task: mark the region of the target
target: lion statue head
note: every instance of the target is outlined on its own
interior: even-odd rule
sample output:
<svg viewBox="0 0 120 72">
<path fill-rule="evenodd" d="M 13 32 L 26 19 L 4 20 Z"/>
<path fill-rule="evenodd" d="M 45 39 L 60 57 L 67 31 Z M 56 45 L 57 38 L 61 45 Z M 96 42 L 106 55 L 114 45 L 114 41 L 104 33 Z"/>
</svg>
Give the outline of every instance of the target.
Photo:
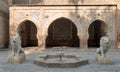
<svg viewBox="0 0 120 72">
<path fill-rule="evenodd" d="M 16 46 L 22 45 L 21 44 L 21 39 L 19 35 L 14 35 L 16 36 L 12 36 L 11 39 L 11 45 Z"/>
<path fill-rule="evenodd" d="M 104 48 L 108 47 L 110 43 L 109 37 L 107 36 L 103 36 L 102 38 L 101 36 L 100 42 L 100 46 Z"/>
</svg>

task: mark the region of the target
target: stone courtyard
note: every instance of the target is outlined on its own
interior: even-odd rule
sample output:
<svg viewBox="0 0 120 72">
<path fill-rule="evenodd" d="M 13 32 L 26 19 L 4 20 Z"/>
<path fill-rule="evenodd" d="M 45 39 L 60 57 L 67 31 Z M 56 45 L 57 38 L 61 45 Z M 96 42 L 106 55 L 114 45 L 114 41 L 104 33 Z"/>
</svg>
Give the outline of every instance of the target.
<svg viewBox="0 0 120 72">
<path fill-rule="evenodd" d="M 66 54 L 71 54 L 79 56 L 85 57 L 89 59 L 89 63 L 90 64 L 79 67 L 75 68 L 47 68 L 35 65 L 33 62 L 33 60 L 37 57 L 41 55 L 49 54 L 53 54 L 58 53 L 58 50 L 56 49 L 48 49 L 44 51 L 40 51 L 34 52 L 28 53 L 26 49 L 26 51 L 27 55 L 26 53 L 27 56 L 26 61 L 25 61 L 21 64 L 8 64 L 7 61 L 8 55 L 10 55 L 10 51 L 0 51 L 0 72 L 120 72 L 120 52 L 108 52 L 108 55 L 111 59 L 112 57 L 113 63 L 112 65 L 101 65 L 97 63 L 96 64 L 95 57 L 96 53 L 94 52 L 85 52 L 81 51 L 78 49 L 66 49 L 62 51 Z"/>
<path fill-rule="evenodd" d="M 120 0 L 0 0 L 0 72 L 120 72 L 120 20 Z M 56 47 L 60 47 L 61 50 L 64 54 L 69 55 L 73 55 L 80 58 L 80 57 L 84 57 L 88 59 L 89 63 L 89 64 L 74 68 L 48 68 L 35 65 L 34 62 L 35 59 L 41 56 L 48 55 L 57 54 L 61 51 Z M 8 63 L 8 59 L 11 54 L 10 47 L 11 49 L 10 41 L 11 37 L 15 35 L 19 35 L 21 38 L 21 44 L 22 45 L 18 46 L 25 49 L 26 60 L 22 62 L 24 63 L 18 64 L 10 64 Z M 112 58 L 112 64 L 106 65 L 102 65 L 97 63 L 95 59 L 96 55 L 96 49 L 101 47 L 100 46 L 100 38 L 104 36 L 108 36 L 110 39 L 110 50 L 108 51 L 107 55 L 111 60 Z M 65 47 L 65 49 L 61 49 L 61 47 Z"/>
</svg>

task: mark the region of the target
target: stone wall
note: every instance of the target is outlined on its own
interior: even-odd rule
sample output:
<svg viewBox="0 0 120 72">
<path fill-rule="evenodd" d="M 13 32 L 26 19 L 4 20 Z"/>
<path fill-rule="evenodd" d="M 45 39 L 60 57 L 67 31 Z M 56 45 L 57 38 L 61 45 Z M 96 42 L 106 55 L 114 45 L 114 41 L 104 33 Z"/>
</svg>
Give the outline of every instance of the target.
<svg viewBox="0 0 120 72">
<path fill-rule="evenodd" d="M 9 30 L 8 32 L 9 28 L 8 22 L 9 24 L 8 16 L 9 18 L 8 11 L 8 2 L 7 1 L 9 0 L 0 0 L 0 48 L 6 48 L 7 47 L 9 42 L 8 40 L 9 34 Z"/>
<path fill-rule="evenodd" d="M 15 12 L 14 9 L 19 9 L 20 8 L 21 10 L 20 5 L 17 7 L 17 4 L 26 5 L 26 6 L 22 6 L 22 10 L 24 10 L 26 12 L 20 11 L 20 13 L 22 13 L 23 15 L 28 14 L 28 15 L 30 14 L 34 16 L 34 15 L 42 15 L 38 18 L 36 17 L 37 19 L 42 19 L 43 21 L 40 20 L 37 22 L 35 19 L 31 19 L 32 21 L 36 21 L 35 23 L 37 24 L 39 21 L 41 24 L 45 22 L 45 24 L 47 23 L 47 24 L 50 24 L 51 20 L 48 20 L 48 22 L 46 21 L 47 19 L 46 19 L 48 16 L 49 18 L 53 18 L 53 19 L 60 16 L 64 16 L 64 14 L 66 15 L 66 13 L 70 13 L 70 15 L 72 15 L 72 16 L 68 16 L 68 18 L 70 18 L 72 20 L 76 22 L 80 22 L 81 23 L 81 25 L 79 23 L 77 27 L 78 27 L 78 31 L 81 31 L 82 30 L 82 31 L 86 31 L 87 32 L 87 30 L 89 25 L 87 26 L 88 25 L 84 26 L 84 24 L 90 24 L 92 21 L 94 21 L 95 19 L 101 19 L 107 23 L 110 28 L 110 26 L 114 28 L 111 28 L 111 30 L 109 30 L 110 31 L 110 33 L 113 33 L 113 34 L 110 34 L 112 36 L 111 39 L 114 39 L 112 40 L 113 41 L 113 43 L 116 43 L 114 45 L 117 46 L 117 42 L 118 42 L 118 44 L 120 43 L 120 30 L 119 29 L 120 28 L 120 21 L 119 20 L 120 20 L 120 1 L 119 0 L 20 0 L 19 2 L 18 0 L 12 0 L 12 4 L 14 4 L 15 5 L 16 4 L 16 6 L 13 6 L 11 4 L 10 11 L 11 11 L 11 13 Z M 79 10 L 78 10 L 78 15 L 80 15 L 80 17 L 82 17 L 83 16 L 84 18 L 80 18 L 80 20 L 77 20 L 75 19 L 75 16 L 77 16 L 77 14 L 76 15 L 74 10 L 76 10 L 77 8 L 75 9 L 75 7 L 72 7 L 70 6 L 68 8 L 66 7 L 64 8 L 61 7 L 61 10 L 57 9 L 54 11 L 54 8 L 55 6 L 53 8 L 52 7 L 47 10 L 46 8 L 48 7 L 45 8 L 43 6 L 39 7 L 37 6 L 34 8 L 32 6 L 30 6 L 31 9 L 32 9 L 32 11 L 36 11 L 36 13 L 35 14 L 32 14 L 30 13 L 31 11 L 30 12 L 28 11 L 28 13 L 27 12 L 26 9 L 28 8 L 29 9 L 29 7 L 27 5 L 81 5 L 82 8 L 79 8 Z M 84 36 L 88 36 L 87 33 L 84 33 L 84 32 L 81 34 L 81 32 L 78 32 L 78 35 L 80 35 L 79 37 L 80 37 L 80 39 L 83 39 L 82 41 L 82 43 L 84 43 L 84 44 L 82 44 L 85 47 L 86 44 L 86 39 L 87 39 L 87 37 L 85 37 L 85 39 L 84 39 Z M 87 10 L 85 9 L 86 7 L 84 7 L 85 5 L 91 5 L 94 6 L 95 5 L 96 6 L 96 10 L 94 9 L 90 11 L 90 9 Z M 90 20 L 90 18 L 89 17 L 92 17 L 91 21 L 87 21 L 83 19 L 86 18 L 87 20 Z M 86 27 L 86 29 L 82 29 L 82 28 L 80 28 L 81 25 L 84 26 L 84 28 Z M 22 19 L 21 22 L 24 18 L 27 18 L 27 16 L 23 16 L 23 17 L 21 17 Z M 99 7 L 99 4 L 100 6 L 105 6 L 105 5 L 108 6 L 108 7 L 105 8 L 105 7 Z M 12 21 L 14 23 L 14 18 L 12 17 L 12 19 L 9 20 Z M 68 10 L 64 11 L 65 8 L 67 8 Z M 111 10 L 112 7 L 114 6 L 114 8 Z M 61 12 L 62 14 L 58 13 L 58 12 Z M 40 32 L 40 33 L 44 33 L 44 32 Z M 35 10 L 35 8 L 38 10 Z M 73 11 L 71 9 L 73 8 Z M 37 11 L 40 11 L 40 12 L 37 12 Z M 46 17 L 45 20 L 44 17 Z M 41 25 L 41 26 L 44 26 L 44 25 Z M 56 8 L 58 7 L 56 6 Z M 53 11 L 51 9 L 53 9 Z M 86 14 L 84 14 L 86 12 Z M 14 16 L 11 14 L 12 16 Z M 17 13 L 16 15 L 18 15 Z M 52 15 L 53 17 L 51 17 Z M 118 46 L 120 46 L 119 44 Z M 42 29 L 45 30 L 43 29 L 44 27 Z M 25 7 L 23 8 L 23 7 Z M 97 9 L 98 8 L 98 10 Z M 102 8 L 104 8 L 102 9 Z M 100 14 L 100 16 L 99 15 Z M 54 16 L 54 15 L 56 15 Z M 89 15 L 87 16 L 87 15 Z M 19 19 L 19 20 L 21 20 Z M 83 23 L 83 25 L 82 24 Z M 41 29 L 40 30 L 41 31 Z M 111 31 L 113 31 L 111 32 Z M 62 10 L 63 9 L 63 10 Z M 114 10 L 113 10 L 114 9 Z M 69 10 L 69 11 L 68 11 Z M 70 10 L 71 10 L 71 11 Z M 97 11 L 96 11 L 97 10 Z M 19 12 L 19 11 L 18 12 Z M 54 11 L 54 12 L 53 11 Z M 17 16 L 18 17 L 18 16 Z M 79 17 L 79 16 L 78 16 Z M 92 20 L 93 19 L 93 20 Z M 16 23 L 16 22 L 15 22 Z M 76 24 L 77 24 L 77 23 Z M 39 27 L 38 27 L 39 28 Z M 46 29 L 46 28 L 45 28 Z M 13 32 L 14 33 L 14 32 Z M 43 36 L 44 36 L 44 35 Z M 42 36 L 41 36 L 42 37 Z M 87 46 L 86 47 L 87 47 Z"/>
<path fill-rule="evenodd" d="M 76 6 L 51 6 L 46 7 L 42 6 L 21 6 L 16 6 L 10 7 L 10 36 L 15 35 L 13 34 L 18 34 L 17 30 L 19 26 L 23 21 L 28 20 L 32 21 L 36 26 L 37 27 L 37 31 L 38 45 L 41 46 L 42 44 L 45 45 L 44 42 L 45 41 L 48 34 L 48 29 L 51 23 L 55 20 L 62 17 L 66 18 L 70 20 L 76 25 L 78 32 L 77 34 L 80 40 L 80 48 L 88 48 L 88 40 L 89 36 L 88 33 L 88 29 L 91 23 L 96 20 L 100 20 L 104 21 L 107 25 L 108 29 L 107 30 L 107 35 L 109 35 L 111 42 L 111 48 L 116 48 L 116 32 L 115 28 L 116 16 L 116 6 L 112 5 L 114 6 L 78 6 L 76 11 Z"/>
</svg>

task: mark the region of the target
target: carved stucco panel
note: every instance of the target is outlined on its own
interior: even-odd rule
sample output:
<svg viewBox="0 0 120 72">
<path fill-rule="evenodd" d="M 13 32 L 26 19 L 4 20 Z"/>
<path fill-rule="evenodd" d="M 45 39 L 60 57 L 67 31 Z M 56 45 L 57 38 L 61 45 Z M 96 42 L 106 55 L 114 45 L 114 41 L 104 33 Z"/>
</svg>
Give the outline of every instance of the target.
<svg viewBox="0 0 120 72">
<path fill-rule="evenodd" d="M 19 10 L 18 11 L 14 11 L 14 22 L 18 24 L 25 20 L 30 20 L 34 22 L 36 24 L 37 24 L 40 18 L 40 12 L 33 11 L 27 10 L 22 10 L 24 11 L 20 10 L 22 11 Z"/>
<path fill-rule="evenodd" d="M 78 30 L 79 30 L 77 22 L 76 22 L 74 18 L 73 20 L 70 16 L 70 12 L 72 11 L 62 10 L 63 11 L 57 10 L 56 11 L 50 10 L 46 10 L 44 13 L 44 20 L 43 18 L 44 26 L 45 28 L 43 29 L 47 29 L 45 30 L 46 32 L 46 36 L 47 34 L 47 30 L 49 27 L 52 22 L 57 19 L 63 17 L 70 19 L 76 26 Z"/>
</svg>

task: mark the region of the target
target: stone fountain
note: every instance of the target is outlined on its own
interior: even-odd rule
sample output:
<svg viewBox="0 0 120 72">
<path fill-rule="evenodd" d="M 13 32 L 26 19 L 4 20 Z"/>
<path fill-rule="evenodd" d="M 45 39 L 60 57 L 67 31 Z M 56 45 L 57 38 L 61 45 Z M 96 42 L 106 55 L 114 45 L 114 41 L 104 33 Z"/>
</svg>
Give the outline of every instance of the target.
<svg viewBox="0 0 120 72">
<path fill-rule="evenodd" d="M 82 58 L 83 57 L 79 57 L 75 55 L 67 55 L 62 52 L 59 52 L 59 53 L 52 55 L 52 54 L 41 56 L 40 56 L 34 60 L 34 64 L 35 64 L 39 66 L 50 68 L 72 68 L 77 67 L 88 64 L 88 59 Z"/>
</svg>

